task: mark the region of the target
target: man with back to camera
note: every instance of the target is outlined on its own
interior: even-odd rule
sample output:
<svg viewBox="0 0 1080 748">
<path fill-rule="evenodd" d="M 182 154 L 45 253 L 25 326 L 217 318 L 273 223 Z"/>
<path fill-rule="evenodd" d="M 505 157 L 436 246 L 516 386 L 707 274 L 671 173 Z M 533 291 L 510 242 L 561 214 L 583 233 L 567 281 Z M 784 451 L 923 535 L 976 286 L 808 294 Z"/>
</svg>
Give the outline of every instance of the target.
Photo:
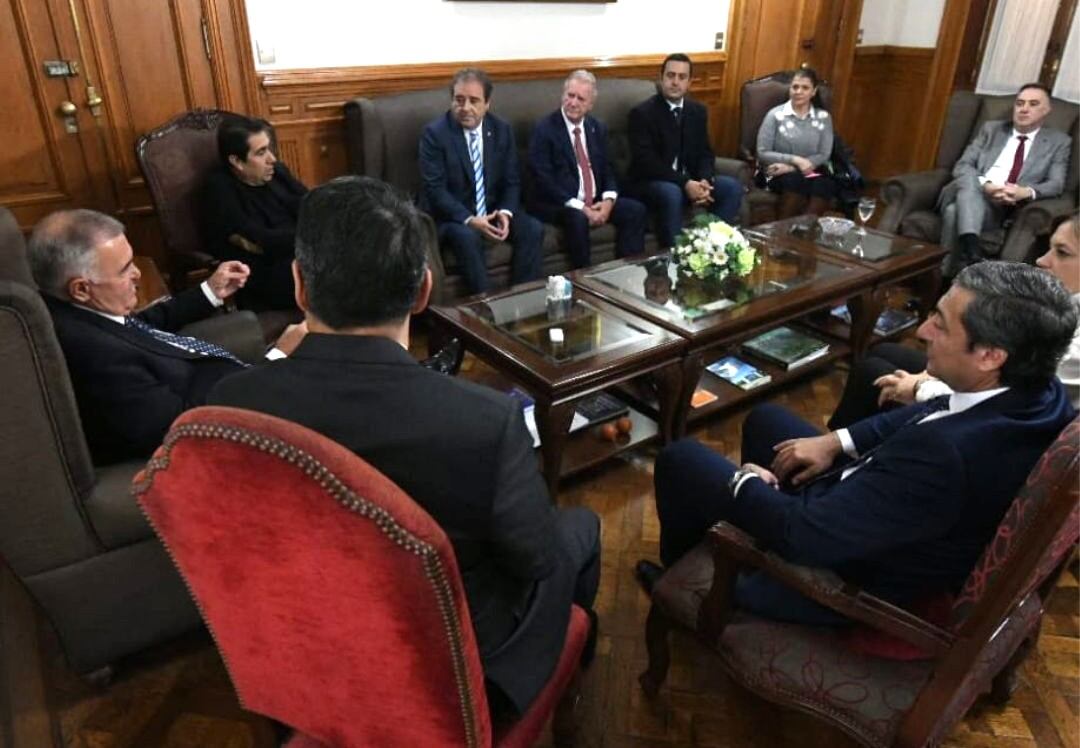
<svg viewBox="0 0 1080 748">
<path fill-rule="evenodd" d="M 175 334 L 182 326 L 208 317 L 248 280 L 248 267 L 237 261 L 223 261 L 205 282 L 134 315 L 140 271 L 134 262 L 133 251 L 119 220 L 95 211 L 79 209 L 54 212 L 37 223 L 26 249 L 32 273 L 50 312 L 69 372 L 88 445 L 95 465 L 103 465 L 127 459 L 148 457 L 161 442 L 172 421 L 185 410 L 203 404 L 211 386 L 224 376 L 245 366 L 221 347 L 196 338 Z M 279 339 L 275 356 L 287 354 L 303 334 L 303 325 L 293 325 Z"/>
<path fill-rule="evenodd" d="M 242 294 L 244 305 L 260 309 L 294 309 L 291 268 L 296 221 L 300 200 L 307 190 L 276 157 L 271 147 L 270 125 L 264 120 L 235 115 L 222 118 L 217 134 L 220 165 L 209 174 L 203 187 L 203 231 L 210 253 L 221 260 L 241 260 L 251 267 L 251 275 Z"/>
<path fill-rule="evenodd" d="M 645 208 L 639 201 L 618 194 L 614 167 L 607 150 L 607 128 L 590 114 L 598 94 L 595 75 L 585 70 L 575 70 L 565 80 L 560 108 L 539 121 L 533 130 L 529 150 L 529 160 L 533 179 L 534 195 L 530 210 L 541 218 L 562 228 L 566 247 L 574 269 L 591 265 L 590 229 L 610 222 L 616 227 L 616 255 L 620 258 L 644 252 Z"/>
<path fill-rule="evenodd" d="M 669 567 L 696 544 L 715 521 L 727 519 L 755 536 L 759 542 L 793 563 L 830 568 L 846 580 L 901 607 L 959 590 L 1036 461 L 1076 413 L 1054 371 L 1072 340 L 1078 312 L 1067 289 L 1053 275 L 1022 263 L 982 262 L 964 269 L 917 333 L 927 343 L 928 372 L 950 386 L 953 394 L 879 414 L 827 435 L 776 405 L 756 407 L 743 423 L 742 468 L 694 441 L 685 439 L 667 448 L 656 461 L 655 479 L 662 562 Z M 738 605 L 756 614 L 775 619 L 814 624 L 842 624 L 841 617 L 762 574 L 740 576 L 735 589 Z M 644 560 L 635 571 L 648 590 L 663 570 Z"/>
<path fill-rule="evenodd" d="M 489 112 L 493 85 L 484 71 L 466 67 L 455 74 L 450 84 L 451 104 L 449 111 L 428 124 L 423 131 L 419 147 L 419 164 L 422 181 L 419 204 L 436 222 L 440 244 L 448 246 L 456 258 L 467 287 L 473 293 L 485 292 L 489 285 L 485 255 L 486 244 L 510 240 L 513 247 L 511 263 L 511 284 L 534 280 L 542 275 L 543 224 L 523 211 L 520 204 L 521 185 L 517 152 L 511 126 Z"/>
<path fill-rule="evenodd" d="M 706 209 L 729 224 L 737 222 L 743 192 L 742 186 L 735 178 L 714 175 L 715 159 L 709 143 L 707 108 L 686 96 L 691 85 L 692 63 L 686 54 L 676 53 L 668 56 L 662 64 L 656 94 L 630 111 L 629 132 L 631 155 L 629 182 L 626 192 L 646 204 L 656 223 L 658 241 L 663 248 L 672 248 L 676 235 L 682 230 L 684 207 L 690 205 Z"/>
<path fill-rule="evenodd" d="M 585 508 L 554 509 L 546 491 L 518 403 L 502 393 L 423 369 L 408 353 L 409 319 L 425 309 L 433 284 L 425 253 L 433 239 L 419 211 L 389 186 L 372 178 L 340 177 L 310 191 L 301 205 L 294 272 L 298 306 L 303 310 L 310 332 L 291 357 L 270 367 L 251 369 L 221 381 L 211 393 L 210 402 L 264 412 L 302 424 L 344 445 L 391 479 L 434 518 L 450 537 L 458 560 L 494 711 L 523 713 L 554 669 L 564 641 L 571 601 L 590 609 L 599 581 L 599 518 Z"/>
<path fill-rule="evenodd" d="M 1067 134 L 1042 125 L 1052 110 L 1049 90 L 1041 83 L 1029 83 L 1021 87 L 1014 100 L 1011 122 L 1000 120 L 987 121 L 953 167 L 953 181 L 946 185 L 939 196 L 938 207 L 942 214 L 941 244 L 948 252 L 945 273 L 949 278 L 969 264 L 984 259 L 979 242 L 981 232 L 1000 226 L 1017 207 L 1031 200 L 1058 196 L 1062 193 L 1069 164 L 1071 139 Z"/>
</svg>

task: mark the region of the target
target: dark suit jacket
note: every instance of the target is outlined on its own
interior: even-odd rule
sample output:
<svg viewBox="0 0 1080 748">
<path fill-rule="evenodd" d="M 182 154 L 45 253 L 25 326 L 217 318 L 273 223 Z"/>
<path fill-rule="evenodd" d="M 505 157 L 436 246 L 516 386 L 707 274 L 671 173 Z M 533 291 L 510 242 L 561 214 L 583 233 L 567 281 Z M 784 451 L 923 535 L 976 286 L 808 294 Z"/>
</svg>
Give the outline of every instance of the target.
<svg viewBox="0 0 1080 748">
<path fill-rule="evenodd" d="M 685 97 L 681 119 L 681 137 L 667 102 L 661 95 L 657 94 L 632 109 L 629 115 L 629 136 L 631 153 L 630 180 L 636 183 L 652 181 L 668 181 L 683 186 L 686 181 L 712 178 L 714 172 L 714 157 L 709 141 L 706 107 Z M 678 172 L 671 167 L 678 155 Z"/>
<path fill-rule="evenodd" d="M 958 414 L 919 424 L 909 423 L 927 405 L 918 404 L 885 412 L 854 424 L 849 431 L 860 455 L 878 446 L 870 461 L 844 481 L 825 480 L 807 487 L 799 496 L 790 496 L 769 488 L 763 481 L 752 480 L 739 491 L 732 520 L 795 563 L 833 568 L 846 578 L 901 604 L 920 594 L 945 589 L 958 591 L 1038 458 L 1076 413 L 1058 379 L 1042 390 L 1034 393 L 1011 389 Z"/>
<path fill-rule="evenodd" d="M 565 637 L 574 576 L 560 573 L 554 538 L 555 511 L 546 493 L 519 407 L 504 394 L 423 368 L 397 343 L 382 337 L 309 334 L 289 358 L 225 378 L 210 394 L 211 403 L 257 410 L 299 423 L 346 446 L 390 478 L 428 512 L 446 532 L 455 549 L 486 674 L 521 708 L 529 704 L 552 672 Z"/>
<path fill-rule="evenodd" d="M 43 294 L 50 311 L 74 389 L 86 438 L 95 464 L 106 464 L 132 458 L 146 458 L 160 445 L 172 421 L 183 411 L 204 403 L 208 391 L 219 378 L 240 368 L 236 363 L 190 353 L 80 307 Z M 136 316 L 150 325 L 171 332 L 210 315 L 213 307 L 198 287 L 155 305 Z"/>
<path fill-rule="evenodd" d="M 539 121 L 533 130 L 529 147 L 529 162 L 533 184 L 532 198 L 538 204 L 553 206 L 562 206 L 569 200 L 577 197 L 581 185 L 576 157 L 561 110 L 557 110 Z M 607 127 L 591 116 L 587 114 L 581 125 L 588 157 L 592 169 L 597 200 L 606 191 L 617 191 L 616 178 L 613 166 L 607 155 Z"/>
<path fill-rule="evenodd" d="M 419 163 L 422 181 L 420 206 L 439 223 L 449 222 L 462 223 L 476 212 L 474 173 L 463 129 L 448 112 L 425 126 L 419 146 Z M 503 210 L 515 212 L 519 209 L 521 191 L 518 157 L 512 130 L 509 124 L 488 112 L 482 123 L 485 200 L 488 213 Z"/>
<path fill-rule="evenodd" d="M 246 185 L 233 175 L 226 167 L 220 166 L 209 173 L 203 186 L 202 203 L 203 235 L 207 243 L 207 250 L 219 259 L 237 259 L 249 263 L 258 258 L 230 243 L 228 238 L 235 233 L 258 245 L 263 251 L 266 262 L 278 257 L 289 258 L 293 257 L 296 225 L 300 201 L 308 189 L 295 178 L 281 161 L 274 165 L 275 175 L 266 185 L 257 188 Z"/>
</svg>

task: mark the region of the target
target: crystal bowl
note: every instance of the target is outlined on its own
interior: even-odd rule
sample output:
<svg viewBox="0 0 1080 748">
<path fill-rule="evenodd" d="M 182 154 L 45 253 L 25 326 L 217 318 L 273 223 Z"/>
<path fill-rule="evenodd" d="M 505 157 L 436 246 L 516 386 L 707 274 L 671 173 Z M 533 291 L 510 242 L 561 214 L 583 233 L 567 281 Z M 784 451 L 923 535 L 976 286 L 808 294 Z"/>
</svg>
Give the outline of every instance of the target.
<svg viewBox="0 0 1080 748">
<path fill-rule="evenodd" d="M 844 234 L 853 229 L 855 225 L 854 221 L 846 218 L 829 216 L 825 216 L 817 219 L 819 225 L 824 233 L 832 235 L 839 235 Z"/>
</svg>

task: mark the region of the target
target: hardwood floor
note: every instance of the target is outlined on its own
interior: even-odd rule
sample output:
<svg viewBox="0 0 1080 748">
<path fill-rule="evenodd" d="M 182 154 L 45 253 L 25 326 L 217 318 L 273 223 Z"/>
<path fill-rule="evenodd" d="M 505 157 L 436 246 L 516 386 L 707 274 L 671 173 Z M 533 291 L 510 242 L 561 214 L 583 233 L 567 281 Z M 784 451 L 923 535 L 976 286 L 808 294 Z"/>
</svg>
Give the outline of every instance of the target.
<svg viewBox="0 0 1080 748">
<path fill-rule="evenodd" d="M 645 700 L 635 680 L 646 664 L 642 629 L 649 602 L 636 586 L 631 571 L 637 558 L 656 558 L 659 528 L 653 507 L 651 473 L 655 449 L 644 449 L 612 462 L 563 486 L 561 504 L 590 506 L 603 520 L 603 570 L 597 607 L 602 627 L 597 657 L 585 680 L 581 745 L 611 748 L 670 748 L 674 746 L 849 746 L 846 737 L 801 714 L 779 709 L 728 683 L 712 655 L 686 636 L 675 637 L 673 670 L 658 702 Z M 9 577 L 0 579 L 0 748 L 43 748 L 49 744 L 74 748 L 131 748 L 146 746 L 174 748 L 237 748 L 275 746 L 278 738 L 271 723 L 240 709 L 218 655 L 203 632 L 119 663 L 117 676 L 108 688 L 93 688 L 67 673 L 44 627 L 37 623 Z M 1005 709 L 979 704 L 954 731 L 945 745 L 964 748 L 980 746 L 1070 748 L 1080 744 L 1080 616 L 1078 612 L 1078 566 L 1074 559 L 1049 601 L 1038 647 L 1024 665 L 1019 688 Z M 775 399 L 818 424 L 834 409 L 845 374 L 835 370 L 789 389 Z M 698 428 L 693 435 L 729 456 L 738 453 L 740 413 Z M 465 376 L 485 379 L 483 368 L 467 358 Z"/>
</svg>

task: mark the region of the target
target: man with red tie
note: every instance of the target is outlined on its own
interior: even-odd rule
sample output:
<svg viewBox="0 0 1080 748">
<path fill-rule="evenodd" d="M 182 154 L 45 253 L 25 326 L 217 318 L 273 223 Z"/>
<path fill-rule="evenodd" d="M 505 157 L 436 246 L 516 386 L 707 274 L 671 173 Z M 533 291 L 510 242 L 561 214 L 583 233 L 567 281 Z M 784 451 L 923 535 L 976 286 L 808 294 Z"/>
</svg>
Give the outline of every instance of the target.
<svg viewBox="0 0 1080 748">
<path fill-rule="evenodd" d="M 1039 82 L 1022 86 L 1015 98 L 1011 123 L 1001 120 L 986 121 L 953 168 L 953 180 L 941 191 L 938 206 L 942 213 L 941 245 L 950 251 L 944 274 L 949 277 L 955 276 L 963 267 L 984 258 L 979 245 L 979 233 L 1000 226 L 1016 206 L 1030 200 L 1052 197 L 1062 194 L 1069 163 L 1071 140 L 1066 133 L 1042 126 L 1051 111 L 1050 91 Z"/>
<path fill-rule="evenodd" d="M 534 185 L 529 210 L 547 222 L 560 226 L 564 234 L 564 243 L 575 268 L 590 266 L 590 229 L 610 223 L 616 227 L 616 252 L 619 257 L 643 253 L 644 249 L 644 233 L 647 214 L 644 205 L 633 199 L 618 196 L 614 167 L 607 153 L 607 127 L 589 114 L 597 97 L 596 76 L 585 70 L 576 70 L 569 75 L 564 83 L 561 107 L 539 121 L 533 131 L 529 148 L 529 159 Z"/>
</svg>

